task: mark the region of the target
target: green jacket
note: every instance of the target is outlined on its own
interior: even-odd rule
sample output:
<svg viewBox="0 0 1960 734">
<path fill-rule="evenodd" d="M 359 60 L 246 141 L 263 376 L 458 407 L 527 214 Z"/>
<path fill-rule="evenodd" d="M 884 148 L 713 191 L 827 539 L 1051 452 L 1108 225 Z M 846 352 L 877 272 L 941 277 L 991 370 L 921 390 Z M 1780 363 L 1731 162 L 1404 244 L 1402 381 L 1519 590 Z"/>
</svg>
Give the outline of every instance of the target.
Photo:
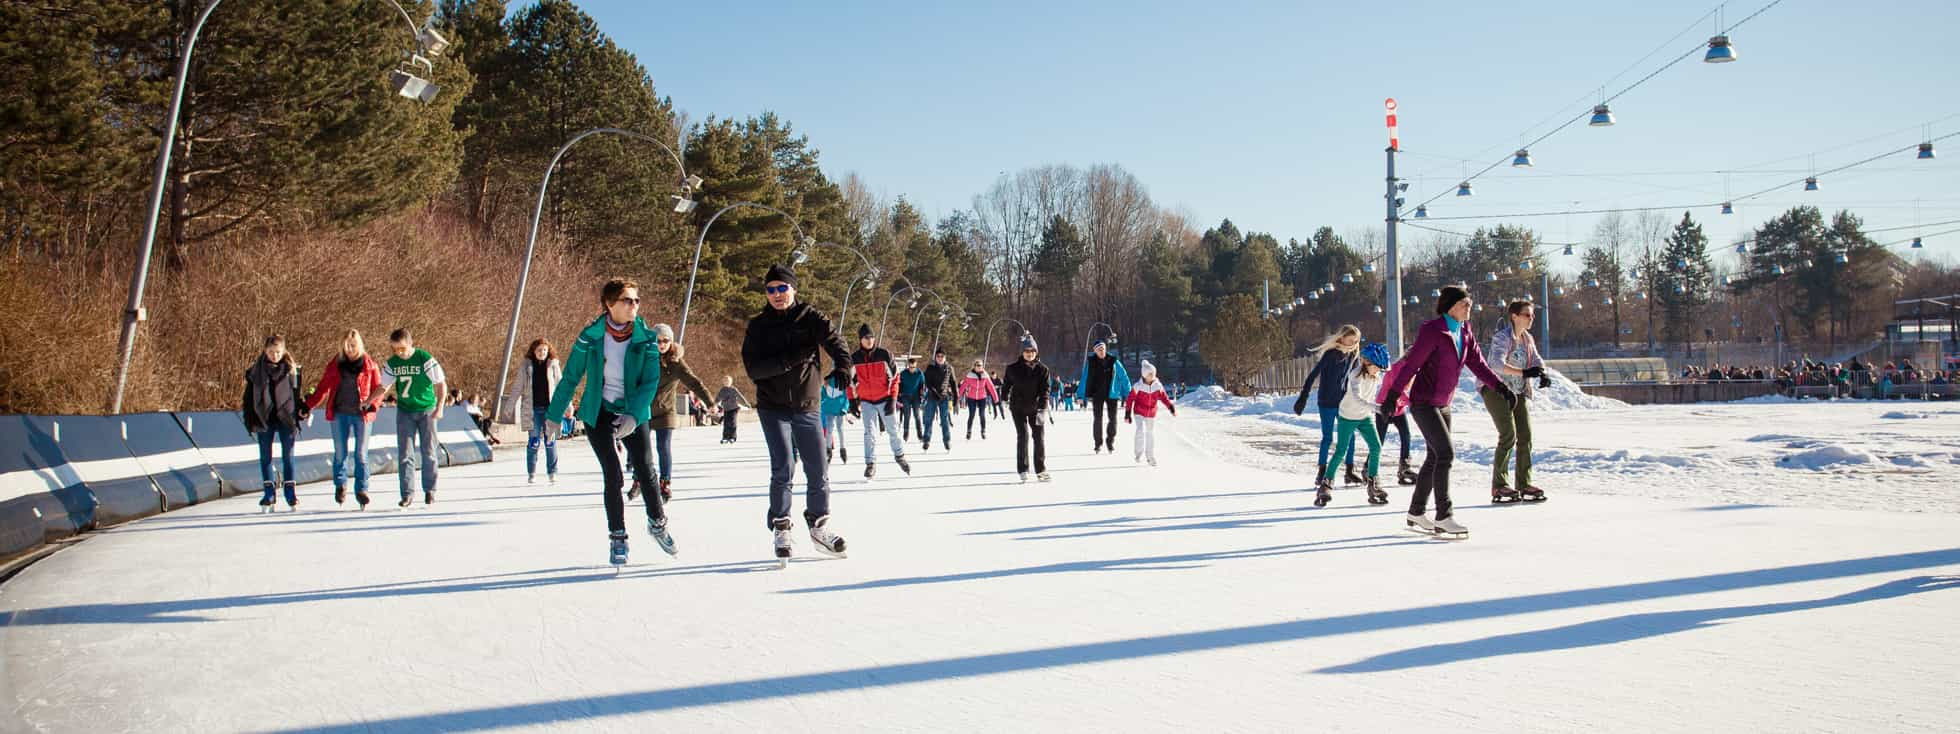
<svg viewBox="0 0 1960 734">
<path fill-rule="evenodd" d="M 580 384 L 584 383 L 584 394 L 575 418 L 589 427 L 597 422 L 602 403 L 605 352 L 603 340 L 611 338 L 606 334 L 605 315 L 601 315 L 581 332 L 564 366 L 561 380 L 553 392 L 547 416 L 563 416 Z M 655 334 L 641 319 L 635 318 L 633 335 L 629 338 L 626 350 L 625 389 L 624 406 L 616 406 L 643 424 L 649 423 L 652 402 L 658 387 L 660 374 L 659 354 L 655 344 Z"/>
</svg>

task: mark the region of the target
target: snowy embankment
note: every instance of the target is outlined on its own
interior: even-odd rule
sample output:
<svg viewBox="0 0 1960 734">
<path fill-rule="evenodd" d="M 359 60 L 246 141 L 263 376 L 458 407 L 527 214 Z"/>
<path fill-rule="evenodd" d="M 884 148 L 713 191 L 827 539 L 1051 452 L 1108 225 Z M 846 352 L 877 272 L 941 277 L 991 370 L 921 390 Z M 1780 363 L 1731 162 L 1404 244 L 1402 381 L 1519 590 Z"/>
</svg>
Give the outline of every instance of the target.
<svg viewBox="0 0 1960 734">
<path fill-rule="evenodd" d="M 1642 496 L 1680 501 L 1955 512 L 1960 495 L 1960 404 L 1887 401 L 1794 401 L 1776 396 L 1731 403 L 1641 406 L 1584 394 L 1574 383 L 1555 375 L 1553 388 L 1539 391 L 1532 401 L 1534 483 L 1551 493 L 1572 492 Z M 1195 408 L 1190 428 L 1209 437 L 1199 442 L 1219 458 L 1308 475 L 1316 463 L 1321 425 L 1311 396 L 1302 415 L 1293 415 L 1294 393 L 1240 398 L 1213 387 L 1190 394 L 1182 405 Z M 1452 486 L 1466 499 L 1478 498 L 1489 485 L 1497 433 L 1467 373 L 1451 405 L 1458 460 Z M 1383 476 L 1392 476 L 1400 439 L 1392 428 L 1385 444 Z M 1420 465 L 1424 450 L 1419 434 L 1412 438 L 1412 464 Z"/>
</svg>

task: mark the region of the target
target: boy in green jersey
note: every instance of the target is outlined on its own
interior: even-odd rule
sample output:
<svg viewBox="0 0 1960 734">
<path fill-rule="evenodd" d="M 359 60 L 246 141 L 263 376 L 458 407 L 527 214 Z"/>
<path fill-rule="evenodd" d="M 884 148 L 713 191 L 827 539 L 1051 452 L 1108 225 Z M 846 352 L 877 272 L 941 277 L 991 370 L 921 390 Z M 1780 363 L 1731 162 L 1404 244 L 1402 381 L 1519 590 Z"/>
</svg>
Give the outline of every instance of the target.
<svg viewBox="0 0 1960 734">
<path fill-rule="evenodd" d="M 399 466 L 400 508 L 411 505 L 413 468 L 419 463 L 425 505 L 432 503 L 438 477 L 436 453 L 436 427 L 441 418 L 448 391 L 442 367 L 436 359 L 425 350 L 414 348 L 412 335 L 407 328 L 398 328 L 390 334 L 391 355 L 382 368 L 382 373 L 396 399 L 396 425 Z M 419 462 L 411 460 L 411 446 L 417 445 Z"/>
</svg>

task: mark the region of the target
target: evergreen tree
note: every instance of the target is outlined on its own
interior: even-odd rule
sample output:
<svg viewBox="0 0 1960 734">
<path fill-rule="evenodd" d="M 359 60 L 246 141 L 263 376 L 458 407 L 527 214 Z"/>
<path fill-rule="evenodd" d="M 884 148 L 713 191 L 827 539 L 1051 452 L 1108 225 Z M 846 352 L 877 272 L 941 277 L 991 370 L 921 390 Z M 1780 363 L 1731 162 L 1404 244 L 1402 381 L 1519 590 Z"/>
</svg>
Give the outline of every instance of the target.
<svg viewBox="0 0 1960 734">
<path fill-rule="evenodd" d="M 1662 313 L 1665 339 L 1670 342 L 1692 343 L 1694 335 L 1694 329 L 1703 311 L 1713 300 L 1712 265 L 1707 254 L 1707 239 L 1700 224 L 1693 221 L 1691 215 L 1684 213 L 1682 220 L 1675 227 L 1655 265 L 1654 284 L 1658 288 L 1650 292 L 1650 298 L 1658 302 Z"/>
<path fill-rule="evenodd" d="M 1261 315 L 1256 297 L 1242 293 L 1228 296 L 1221 304 L 1214 322 L 1201 334 L 1199 348 L 1201 356 L 1227 388 L 1237 394 L 1250 394 L 1251 380 L 1272 362 L 1287 356 L 1286 339 L 1282 328 L 1277 321 Z"/>
</svg>

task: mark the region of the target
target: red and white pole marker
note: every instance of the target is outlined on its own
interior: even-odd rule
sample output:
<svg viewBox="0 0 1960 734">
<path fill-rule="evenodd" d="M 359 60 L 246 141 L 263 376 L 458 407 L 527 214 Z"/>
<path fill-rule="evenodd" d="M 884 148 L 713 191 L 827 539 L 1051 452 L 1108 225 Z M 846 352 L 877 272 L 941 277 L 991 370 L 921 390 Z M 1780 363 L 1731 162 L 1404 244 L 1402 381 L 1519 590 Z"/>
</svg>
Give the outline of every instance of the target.
<svg viewBox="0 0 1960 734">
<path fill-rule="evenodd" d="M 1390 149 L 1399 150 L 1399 139 L 1396 110 L 1397 104 L 1395 98 L 1387 98 L 1385 102 L 1386 118 L 1386 125 L 1389 133 Z"/>
</svg>

